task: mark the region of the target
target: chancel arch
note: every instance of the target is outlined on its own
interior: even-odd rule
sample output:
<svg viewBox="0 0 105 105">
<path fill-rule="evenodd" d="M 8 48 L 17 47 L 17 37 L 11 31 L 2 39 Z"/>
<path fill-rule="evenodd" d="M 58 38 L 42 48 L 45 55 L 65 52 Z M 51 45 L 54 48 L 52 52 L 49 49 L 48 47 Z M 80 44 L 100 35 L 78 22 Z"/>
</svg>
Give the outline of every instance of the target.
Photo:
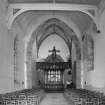
<svg viewBox="0 0 105 105">
<path fill-rule="evenodd" d="M 27 86 L 27 87 L 31 87 L 32 85 L 32 77 L 30 75 L 32 74 L 30 74 L 34 65 L 35 68 L 34 62 L 35 64 L 36 60 L 33 61 L 32 58 L 32 49 L 35 42 L 36 44 L 37 51 L 35 53 L 38 53 L 38 51 L 40 47 L 40 46 L 45 39 L 50 35 L 53 33 L 55 33 L 59 35 L 60 37 L 64 39 L 69 49 L 70 52 L 71 48 L 72 43 L 71 45 L 72 41 L 73 42 L 75 46 L 76 50 L 76 59 L 77 57 L 76 61 L 77 65 L 76 63 L 77 72 L 76 76 L 77 78 L 76 83 L 78 88 L 81 87 L 81 49 L 79 39 L 78 40 L 77 36 L 71 28 L 66 25 L 63 21 L 56 18 L 52 18 L 47 20 L 42 24 L 38 26 L 38 27 L 33 33 L 28 43 L 27 42 L 26 58 L 26 63 L 27 61 L 26 65 L 27 77 L 27 81 L 24 82 L 28 82 L 26 83 L 30 82 L 30 84 L 27 84 Z M 35 58 L 38 59 L 38 58 L 39 57 Z M 49 30 L 51 31 L 46 31 Z M 31 86 L 28 86 L 29 85 L 31 85 Z M 37 55 L 39 54 L 35 54 Z M 71 57 L 70 55 L 69 57 Z"/>
</svg>

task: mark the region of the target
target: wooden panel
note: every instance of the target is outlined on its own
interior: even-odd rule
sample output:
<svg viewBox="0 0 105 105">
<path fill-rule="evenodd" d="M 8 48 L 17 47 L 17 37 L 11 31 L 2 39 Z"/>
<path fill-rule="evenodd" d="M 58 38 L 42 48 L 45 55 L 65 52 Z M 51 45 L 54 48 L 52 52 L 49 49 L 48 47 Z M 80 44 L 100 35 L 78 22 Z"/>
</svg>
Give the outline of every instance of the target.
<svg viewBox="0 0 105 105">
<path fill-rule="evenodd" d="M 52 70 L 50 69 L 55 70 L 53 69 L 60 70 L 64 70 L 70 68 L 71 68 L 71 64 L 68 62 L 58 62 L 54 63 L 42 62 L 37 62 L 36 65 L 37 65 L 37 69 L 50 70 L 48 69 Z"/>
</svg>

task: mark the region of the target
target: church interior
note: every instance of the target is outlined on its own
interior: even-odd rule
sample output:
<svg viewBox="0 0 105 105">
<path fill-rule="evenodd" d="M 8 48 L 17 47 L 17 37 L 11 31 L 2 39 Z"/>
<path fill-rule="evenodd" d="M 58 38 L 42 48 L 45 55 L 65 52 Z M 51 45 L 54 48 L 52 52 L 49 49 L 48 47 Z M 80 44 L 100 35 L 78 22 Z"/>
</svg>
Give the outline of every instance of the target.
<svg viewBox="0 0 105 105">
<path fill-rule="evenodd" d="M 105 105 L 105 46 L 104 48 L 105 42 L 105 0 L 0 0 L 0 105 Z"/>
</svg>

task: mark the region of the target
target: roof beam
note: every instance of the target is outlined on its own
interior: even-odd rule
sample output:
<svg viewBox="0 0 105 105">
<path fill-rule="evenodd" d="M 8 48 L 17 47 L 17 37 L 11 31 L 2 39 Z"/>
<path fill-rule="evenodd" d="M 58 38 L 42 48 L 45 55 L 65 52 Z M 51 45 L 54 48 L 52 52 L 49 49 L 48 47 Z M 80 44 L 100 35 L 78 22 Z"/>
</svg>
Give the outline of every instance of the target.
<svg viewBox="0 0 105 105">
<path fill-rule="evenodd" d="M 81 4 L 83 5 L 79 4 L 71 4 L 67 3 L 69 4 L 65 3 L 11 3 L 10 6 L 11 8 L 22 9 L 26 9 L 41 10 L 74 10 L 81 9 L 85 9 L 92 10 L 90 9 L 95 10 L 97 7 L 94 5 L 85 5 Z"/>
</svg>

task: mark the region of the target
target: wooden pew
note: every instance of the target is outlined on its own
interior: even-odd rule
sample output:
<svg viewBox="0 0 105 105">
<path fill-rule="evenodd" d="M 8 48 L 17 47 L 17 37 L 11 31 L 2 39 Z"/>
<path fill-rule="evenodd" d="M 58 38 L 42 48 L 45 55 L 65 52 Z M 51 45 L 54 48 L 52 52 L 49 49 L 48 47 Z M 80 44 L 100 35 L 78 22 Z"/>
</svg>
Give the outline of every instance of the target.
<svg viewBox="0 0 105 105">
<path fill-rule="evenodd" d="M 39 105 L 40 102 L 44 95 L 44 91 L 42 90 L 37 90 L 29 89 L 31 90 L 27 90 L 17 91 L 12 93 L 8 93 L 4 94 L 0 97 L 3 97 L 1 98 L 3 101 L 2 100 L 3 104 L 1 105 Z"/>
<path fill-rule="evenodd" d="M 105 105 L 105 98 L 104 94 L 98 92 L 86 90 L 84 89 L 72 89 L 70 90 L 66 90 L 64 94 L 64 96 L 68 99 L 72 100 L 73 101 L 75 105 Z"/>
</svg>

